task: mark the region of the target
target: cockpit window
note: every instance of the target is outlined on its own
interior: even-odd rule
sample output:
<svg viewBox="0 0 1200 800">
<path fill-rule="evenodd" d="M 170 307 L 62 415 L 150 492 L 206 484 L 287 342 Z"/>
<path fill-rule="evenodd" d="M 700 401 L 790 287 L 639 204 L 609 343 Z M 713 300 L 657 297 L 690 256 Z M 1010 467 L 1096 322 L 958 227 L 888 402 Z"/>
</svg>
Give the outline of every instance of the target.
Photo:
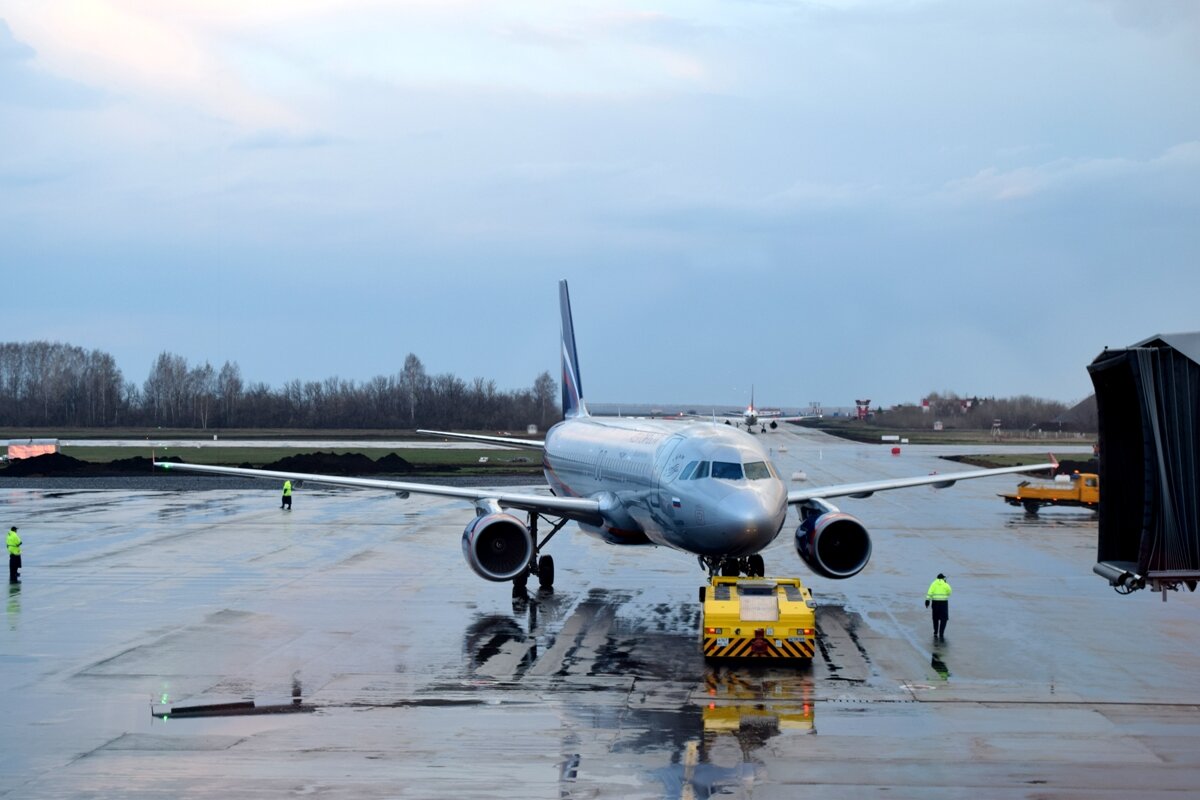
<svg viewBox="0 0 1200 800">
<path fill-rule="evenodd" d="M 746 478 L 753 480 L 766 479 L 772 476 L 765 462 L 749 462 L 744 465 L 745 474 Z"/>
<path fill-rule="evenodd" d="M 699 462 L 695 461 L 690 461 L 685 467 L 679 476 L 679 480 L 690 480 L 694 471 L 695 471 L 696 467 Z"/>
<path fill-rule="evenodd" d="M 699 463 L 695 472 L 692 476 L 692 479 L 700 479 L 709 477 L 710 462 L 706 461 L 703 461 Z"/>
<path fill-rule="evenodd" d="M 743 478 L 743 471 L 741 463 L 713 461 L 712 464 L 712 477 L 721 479 L 732 480 L 739 480 Z"/>
</svg>

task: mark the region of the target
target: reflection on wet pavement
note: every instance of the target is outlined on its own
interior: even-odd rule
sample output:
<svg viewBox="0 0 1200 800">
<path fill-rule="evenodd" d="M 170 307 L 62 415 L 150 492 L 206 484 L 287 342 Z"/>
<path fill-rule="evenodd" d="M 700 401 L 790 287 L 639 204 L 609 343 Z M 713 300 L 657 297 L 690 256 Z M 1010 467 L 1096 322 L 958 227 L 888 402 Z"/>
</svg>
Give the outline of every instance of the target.
<svg viewBox="0 0 1200 800">
<path fill-rule="evenodd" d="M 22 584 L 18 583 L 9 582 L 8 587 L 8 594 L 6 606 L 6 610 L 8 625 L 10 630 L 16 630 L 18 624 L 21 607 L 20 596 Z"/>
<path fill-rule="evenodd" d="M 935 651 L 931 656 L 930 664 L 931 668 L 935 671 L 942 680 L 948 680 L 951 674 L 943 658 Z"/>
</svg>

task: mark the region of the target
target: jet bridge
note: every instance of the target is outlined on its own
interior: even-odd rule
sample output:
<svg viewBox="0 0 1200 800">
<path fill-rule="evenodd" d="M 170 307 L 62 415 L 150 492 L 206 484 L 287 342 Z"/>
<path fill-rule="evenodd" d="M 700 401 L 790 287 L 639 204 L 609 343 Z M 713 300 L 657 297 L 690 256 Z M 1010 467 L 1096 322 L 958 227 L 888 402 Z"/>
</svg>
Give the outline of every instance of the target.
<svg viewBox="0 0 1200 800">
<path fill-rule="evenodd" d="M 1147 587 L 1155 591 L 1177 590 L 1183 585 L 1194 591 L 1200 576 L 1200 332 L 1156 335 L 1124 349 L 1106 349 L 1088 367 L 1096 392 L 1099 420 L 1099 470 L 1104 489 L 1099 501 L 1099 528 L 1096 573 L 1108 580 L 1120 594 Z"/>
</svg>

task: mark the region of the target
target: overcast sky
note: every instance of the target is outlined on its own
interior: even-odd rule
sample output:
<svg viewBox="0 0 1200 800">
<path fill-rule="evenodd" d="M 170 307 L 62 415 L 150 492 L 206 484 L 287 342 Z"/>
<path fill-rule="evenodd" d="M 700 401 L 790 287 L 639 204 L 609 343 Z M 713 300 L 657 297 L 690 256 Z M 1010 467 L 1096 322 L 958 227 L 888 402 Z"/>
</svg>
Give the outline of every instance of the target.
<svg viewBox="0 0 1200 800">
<path fill-rule="evenodd" d="M 0 258 L 4 311 L 1 341 L 53 340 L 112 353 L 128 380 L 142 384 L 157 353 L 168 350 L 194 363 L 236 361 L 247 381 L 365 379 L 397 372 L 410 351 L 432 372 L 493 378 L 503 390 L 529 386 L 543 369 L 558 375 L 557 278 L 570 279 L 585 394 L 591 401 L 744 404 L 753 383 L 760 406 L 914 402 L 931 391 L 1078 401 L 1092 391 L 1085 366 L 1106 346 L 1126 346 L 1157 332 L 1200 330 L 1200 4 L 1189 0 L 762 0 L 484 2 L 477 0 L 0 0 Z"/>
</svg>

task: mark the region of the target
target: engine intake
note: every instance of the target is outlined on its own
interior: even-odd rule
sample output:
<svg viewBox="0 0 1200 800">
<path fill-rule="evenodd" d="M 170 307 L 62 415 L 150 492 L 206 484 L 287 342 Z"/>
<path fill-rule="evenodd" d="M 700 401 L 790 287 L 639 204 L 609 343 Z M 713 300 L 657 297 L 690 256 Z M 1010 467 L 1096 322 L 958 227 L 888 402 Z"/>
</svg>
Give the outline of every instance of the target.
<svg viewBox="0 0 1200 800">
<path fill-rule="evenodd" d="M 868 531 L 857 518 L 840 511 L 829 511 L 807 517 L 796 531 L 795 546 L 798 554 L 812 571 L 824 577 L 835 579 L 844 579 L 854 576 L 864 568 L 870 559 L 872 547 Z"/>
<path fill-rule="evenodd" d="M 512 580 L 529 566 L 534 548 L 532 537 L 526 525 L 513 515 L 505 513 L 490 513 L 477 516 L 464 528 L 462 543 L 464 558 L 475 573 L 488 580 L 498 582 Z"/>
</svg>

